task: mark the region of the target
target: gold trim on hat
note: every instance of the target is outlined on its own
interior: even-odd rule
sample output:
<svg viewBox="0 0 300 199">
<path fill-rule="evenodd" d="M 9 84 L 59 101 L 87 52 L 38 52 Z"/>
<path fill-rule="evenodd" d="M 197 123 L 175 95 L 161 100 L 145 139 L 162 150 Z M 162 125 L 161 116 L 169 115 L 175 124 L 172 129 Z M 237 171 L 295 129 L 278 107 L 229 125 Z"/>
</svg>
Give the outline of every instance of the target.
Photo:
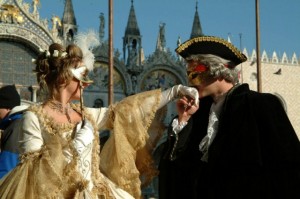
<svg viewBox="0 0 300 199">
<path fill-rule="evenodd" d="M 202 37 L 197 37 L 189 40 L 185 42 L 176 49 L 176 52 L 179 54 L 194 43 L 196 43 L 204 41 L 219 43 L 220 43 L 227 47 L 243 62 L 247 60 L 247 57 L 242 53 L 234 46 L 232 44 L 221 38 L 216 37 L 212 36 L 200 36 Z"/>
</svg>

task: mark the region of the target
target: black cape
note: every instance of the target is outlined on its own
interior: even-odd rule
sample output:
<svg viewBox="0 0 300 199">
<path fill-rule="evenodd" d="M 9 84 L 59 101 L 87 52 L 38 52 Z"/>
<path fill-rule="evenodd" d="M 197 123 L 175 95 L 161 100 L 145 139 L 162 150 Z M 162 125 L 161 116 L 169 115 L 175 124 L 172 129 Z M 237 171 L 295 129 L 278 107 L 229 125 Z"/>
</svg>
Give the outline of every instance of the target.
<svg viewBox="0 0 300 199">
<path fill-rule="evenodd" d="M 212 100 L 208 97 L 201 99 L 199 110 L 193 115 L 188 124 L 179 134 L 179 140 L 174 148 L 175 139 L 169 127 L 168 139 L 164 146 L 163 154 L 159 164 L 159 199 L 168 199 L 186 198 L 191 199 L 220 199 L 228 198 L 232 199 L 285 198 L 300 198 L 300 143 L 294 130 L 279 99 L 271 94 L 259 93 L 249 90 L 247 83 L 239 86 L 226 96 L 219 120 L 219 130 L 208 152 L 208 162 L 201 161 L 202 154 L 199 150 L 199 143 L 207 132 L 208 116 Z"/>
</svg>

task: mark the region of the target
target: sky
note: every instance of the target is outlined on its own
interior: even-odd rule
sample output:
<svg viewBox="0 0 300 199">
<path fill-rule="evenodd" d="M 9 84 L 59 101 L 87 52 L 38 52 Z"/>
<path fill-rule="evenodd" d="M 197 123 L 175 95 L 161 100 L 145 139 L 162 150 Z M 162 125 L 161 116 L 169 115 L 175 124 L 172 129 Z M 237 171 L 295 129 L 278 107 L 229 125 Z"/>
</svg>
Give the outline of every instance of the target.
<svg viewBox="0 0 300 199">
<path fill-rule="evenodd" d="M 165 23 L 166 47 L 173 52 L 177 46 L 176 41 L 180 36 L 182 43 L 190 38 L 195 11 L 196 4 L 196 0 L 133 0 L 137 21 L 142 37 L 142 45 L 145 55 L 147 56 L 154 52 L 160 23 Z M 231 42 L 237 47 L 242 49 L 246 48 L 249 56 L 256 47 L 256 31 L 255 0 L 198 0 L 198 11 L 200 18 L 203 34 L 217 36 L 226 39 L 230 38 Z M 294 52 L 300 59 L 300 0 L 259 0 L 259 6 L 260 52 L 265 50 L 270 58 L 274 50 L 280 57 L 285 51 L 290 59 Z M 97 31 L 99 30 L 100 18 L 99 20 L 100 13 L 104 13 L 105 19 L 105 39 L 108 39 L 108 22 L 109 0 L 73 0 L 73 6 L 79 31 L 84 32 L 91 29 Z M 123 38 L 127 23 L 132 0 L 113 0 L 113 42 L 114 48 L 122 51 Z M 39 8 L 40 18 L 50 18 L 53 14 L 63 17 L 64 0 L 40 0 L 41 4 Z"/>
</svg>

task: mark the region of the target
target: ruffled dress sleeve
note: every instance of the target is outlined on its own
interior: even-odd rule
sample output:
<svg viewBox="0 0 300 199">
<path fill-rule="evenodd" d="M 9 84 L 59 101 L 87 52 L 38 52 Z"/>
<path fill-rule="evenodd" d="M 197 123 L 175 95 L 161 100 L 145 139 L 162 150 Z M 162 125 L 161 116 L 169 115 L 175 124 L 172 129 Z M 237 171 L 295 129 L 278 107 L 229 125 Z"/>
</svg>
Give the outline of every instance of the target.
<svg viewBox="0 0 300 199">
<path fill-rule="evenodd" d="M 159 89 L 141 93 L 128 97 L 106 109 L 105 116 L 101 116 L 102 120 L 96 119 L 99 128 L 103 130 L 107 128 L 111 130 L 111 134 L 104 146 L 100 154 L 100 166 L 101 172 L 116 184 L 136 198 L 141 198 L 141 189 L 142 181 L 146 181 L 149 182 L 157 173 L 151 155 L 154 145 L 153 140 L 159 140 L 152 138 L 160 136 L 156 134 L 150 135 L 149 132 L 149 128 L 153 121 L 160 101 L 161 91 Z"/>
</svg>

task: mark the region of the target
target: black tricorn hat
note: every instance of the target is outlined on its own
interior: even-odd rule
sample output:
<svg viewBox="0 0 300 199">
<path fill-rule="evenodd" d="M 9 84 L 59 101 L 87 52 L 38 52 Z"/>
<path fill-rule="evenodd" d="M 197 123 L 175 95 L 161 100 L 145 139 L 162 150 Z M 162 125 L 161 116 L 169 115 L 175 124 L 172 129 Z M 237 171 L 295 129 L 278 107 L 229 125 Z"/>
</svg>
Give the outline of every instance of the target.
<svg viewBox="0 0 300 199">
<path fill-rule="evenodd" d="M 185 59 L 189 56 L 191 55 L 198 54 L 211 54 L 216 55 L 228 60 L 232 61 L 236 65 L 237 65 L 247 60 L 247 57 L 233 45 L 229 42 L 221 38 L 213 36 L 199 36 L 201 37 L 196 37 L 189 40 L 188 40 L 179 46 L 175 51 L 181 56 Z"/>
</svg>

